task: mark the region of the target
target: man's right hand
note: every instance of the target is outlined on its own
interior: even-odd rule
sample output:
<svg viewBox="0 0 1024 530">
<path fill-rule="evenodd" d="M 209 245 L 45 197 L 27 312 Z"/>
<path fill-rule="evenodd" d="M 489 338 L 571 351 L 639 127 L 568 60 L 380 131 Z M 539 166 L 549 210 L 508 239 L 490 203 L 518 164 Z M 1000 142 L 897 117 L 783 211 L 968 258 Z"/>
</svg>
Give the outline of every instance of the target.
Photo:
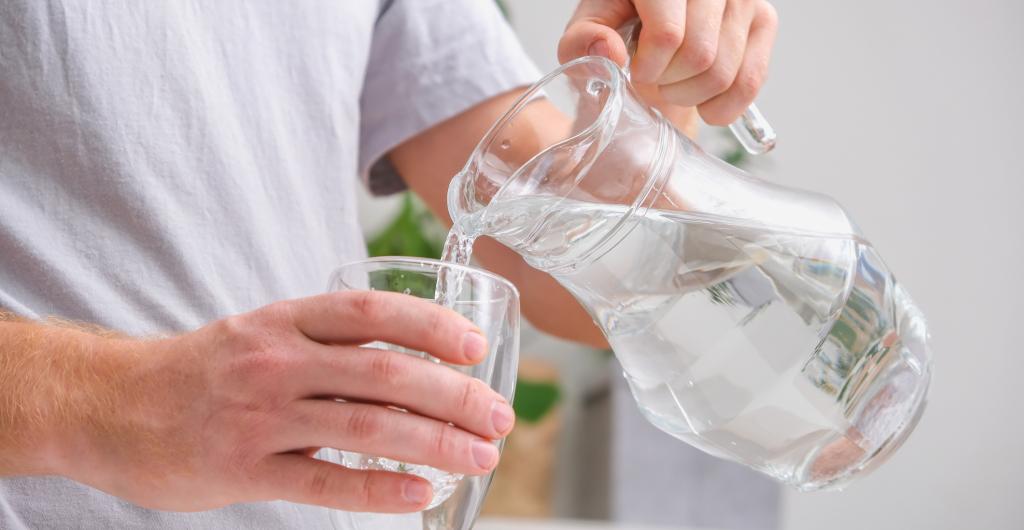
<svg viewBox="0 0 1024 530">
<path fill-rule="evenodd" d="M 384 456 L 466 474 L 485 474 L 496 466 L 499 452 L 491 441 L 506 436 L 515 422 L 512 409 L 502 397 L 480 381 L 433 362 L 399 353 L 358 346 L 378 340 L 423 351 L 452 364 L 475 364 L 487 354 L 485 339 L 471 323 L 450 310 L 408 295 L 355 290 L 277 303 L 252 312 L 218 321 L 187 335 L 159 340 L 104 339 L 89 349 L 96 358 L 80 371 L 93 375 L 69 379 L 78 398 L 60 406 L 86 409 L 74 414 L 61 413 L 68 442 L 61 444 L 55 472 L 148 508 L 179 511 L 205 510 L 236 503 L 279 499 L 352 511 L 407 512 L 423 509 L 433 496 L 428 482 L 412 475 L 354 470 L 310 457 L 320 446 Z M 101 371 L 106 364 L 117 367 L 112 374 Z"/>
</svg>

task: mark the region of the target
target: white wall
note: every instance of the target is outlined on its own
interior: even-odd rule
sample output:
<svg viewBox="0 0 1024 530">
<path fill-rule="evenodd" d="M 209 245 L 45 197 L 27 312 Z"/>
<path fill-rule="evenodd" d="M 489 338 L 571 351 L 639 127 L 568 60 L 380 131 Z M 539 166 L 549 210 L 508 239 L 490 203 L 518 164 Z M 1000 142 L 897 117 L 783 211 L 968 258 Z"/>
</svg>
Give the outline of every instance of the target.
<svg viewBox="0 0 1024 530">
<path fill-rule="evenodd" d="M 924 1 L 860 0 L 854 2 L 778 0 L 782 26 L 771 75 L 759 104 L 779 133 L 780 145 L 758 172 L 782 183 L 822 191 L 843 201 L 928 316 L 934 337 L 936 376 L 927 413 L 915 433 L 890 462 L 843 493 L 813 494 L 786 493 L 785 529 L 1024 529 L 1024 409 L 1016 378 L 1024 373 L 1024 350 L 1015 339 L 1024 329 L 1024 172 L 1017 162 L 1024 129 L 1024 106 L 1020 94 L 1024 79 L 1024 4 L 1018 0 Z M 572 0 L 508 0 L 514 23 L 526 47 L 543 69 L 554 67 L 556 41 L 576 1 Z"/>
</svg>

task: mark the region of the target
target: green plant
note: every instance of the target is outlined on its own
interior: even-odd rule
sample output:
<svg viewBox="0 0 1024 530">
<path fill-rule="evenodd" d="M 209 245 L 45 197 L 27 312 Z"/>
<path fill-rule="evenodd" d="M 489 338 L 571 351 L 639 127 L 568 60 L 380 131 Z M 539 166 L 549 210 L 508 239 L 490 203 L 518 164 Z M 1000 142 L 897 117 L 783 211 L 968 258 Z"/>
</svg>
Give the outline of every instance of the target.
<svg viewBox="0 0 1024 530">
<path fill-rule="evenodd" d="M 436 290 L 436 278 L 432 275 L 410 272 L 403 273 L 383 274 L 370 274 L 369 285 L 371 289 L 390 292 L 400 292 L 427 299 L 434 299 Z"/>
<path fill-rule="evenodd" d="M 553 382 L 538 382 L 519 379 L 516 384 L 516 391 L 513 406 L 517 418 L 528 423 L 536 423 L 546 416 L 554 407 L 561 398 L 561 392 L 559 386 Z"/>
<path fill-rule="evenodd" d="M 409 192 L 404 192 L 402 207 L 398 215 L 386 229 L 367 243 L 367 248 L 369 256 L 407 256 L 433 258 L 440 258 L 443 246 L 443 231 L 439 221 Z"/>
<path fill-rule="evenodd" d="M 722 160 L 736 167 L 743 168 L 749 161 L 749 154 L 742 146 L 729 129 L 720 129 L 720 133 L 727 137 L 730 147 L 723 153 L 719 156 Z"/>
<path fill-rule="evenodd" d="M 503 0 L 496 0 L 496 3 L 498 7 L 506 19 L 509 19 L 509 13 L 508 9 Z"/>
</svg>

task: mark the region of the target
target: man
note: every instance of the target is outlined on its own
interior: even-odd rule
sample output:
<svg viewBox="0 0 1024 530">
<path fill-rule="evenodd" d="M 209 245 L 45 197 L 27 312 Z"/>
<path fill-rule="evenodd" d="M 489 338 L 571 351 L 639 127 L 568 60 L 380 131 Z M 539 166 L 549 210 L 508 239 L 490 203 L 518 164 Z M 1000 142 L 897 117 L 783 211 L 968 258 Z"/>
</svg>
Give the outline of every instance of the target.
<svg viewBox="0 0 1024 530">
<path fill-rule="evenodd" d="M 0 307 L 6 311 L 0 326 L 0 477 L 0 528 L 250 527 L 334 528 L 336 510 L 409 513 L 423 508 L 432 495 L 428 482 L 408 475 L 352 470 L 312 456 L 321 447 L 371 452 L 468 474 L 487 474 L 499 460 L 492 443 L 512 430 L 513 411 L 499 396 L 475 380 L 419 359 L 357 346 L 377 339 L 423 350 L 451 363 L 478 363 L 487 348 L 475 327 L 454 313 L 409 296 L 373 292 L 317 294 L 333 266 L 363 254 L 351 189 L 358 174 L 378 193 L 408 185 L 443 216 L 446 185 L 483 133 L 536 75 L 492 3 L 481 0 L 139 2 L 135 3 L 8 0 L 0 4 Z M 583 0 L 558 47 L 561 60 L 597 53 L 623 64 L 627 54 L 614 29 L 637 14 L 645 24 L 632 72 L 646 94 L 680 121 L 699 113 L 708 123 L 727 124 L 753 99 L 763 80 L 775 31 L 775 12 L 762 0 Z M 494 242 L 480 242 L 475 252 L 486 265 L 518 284 L 524 311 L 541 329 L 577 340 L 601 344 L 599 332 L 566 292 Z M 549 104 L 531 104 L 522 116 L 542 126 L 563 119 Z M 415 414 L 396 413 L 379 403 L 407 405 Z"/>
</svg>

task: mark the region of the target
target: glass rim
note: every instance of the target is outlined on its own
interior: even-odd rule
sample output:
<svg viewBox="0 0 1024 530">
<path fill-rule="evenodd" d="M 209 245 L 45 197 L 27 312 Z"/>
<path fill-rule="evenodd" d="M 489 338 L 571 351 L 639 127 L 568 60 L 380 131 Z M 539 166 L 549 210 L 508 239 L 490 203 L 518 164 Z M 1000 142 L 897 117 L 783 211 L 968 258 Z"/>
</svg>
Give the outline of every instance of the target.
<svg viewBox="0 0 1024 530">
<path fill-rule="evenodd" d="M 486 278 L 507 288 L 517 301 L 520 297 L 520 293 L 514 284 L 509 280 L 493 272 L 480 268 L 448 262 L 433 258 L 402 256 L 377 256 L 348 261 L 335 268 L 330 277 L 329 284 L 334 283 L 335 279 L 340 283 L 353 290 L 359 289 L 350 285 L 342 279 L 340 274 L 342 270 L 363 265 L 385 265 L 389 264 L 419 269 L 421 271 L 431 271 L 435 273 L 439 272 L 442 268 L 462 271 L 467 275 Z"/>
</svg>

